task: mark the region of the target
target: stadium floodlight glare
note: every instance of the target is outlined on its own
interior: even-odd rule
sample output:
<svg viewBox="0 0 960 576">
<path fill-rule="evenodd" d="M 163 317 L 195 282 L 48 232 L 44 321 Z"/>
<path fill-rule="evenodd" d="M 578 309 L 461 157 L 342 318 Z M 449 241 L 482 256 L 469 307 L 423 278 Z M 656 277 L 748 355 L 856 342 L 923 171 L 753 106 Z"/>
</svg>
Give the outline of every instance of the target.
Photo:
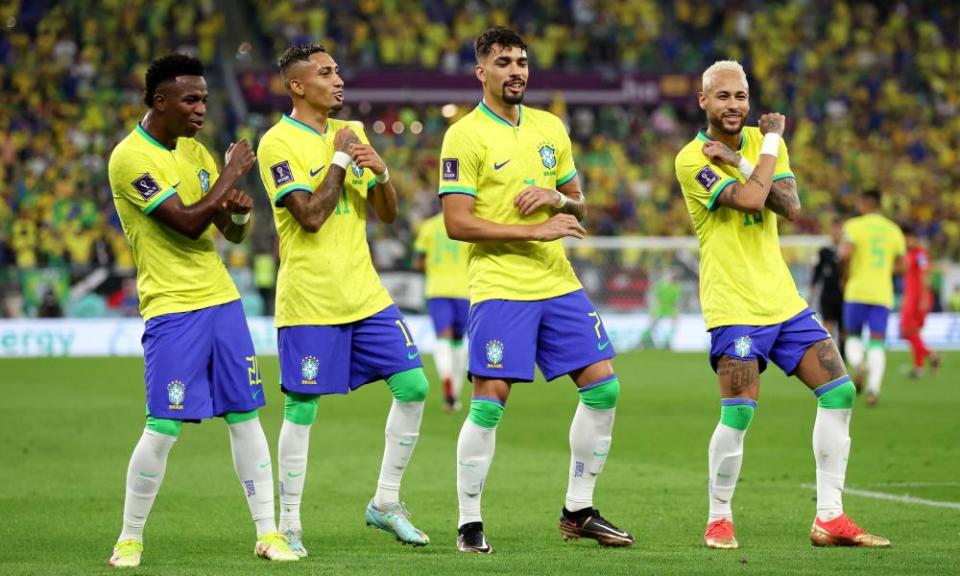
<svg viewBox="0 0 960 576">
<path fill-rule="evenodd" d="M 451 103 L 444 105 L 441 109 L 441 113 L 444 118 L 451 118 L 455 116 L 458 110 L 458 105 Z"/>
</svg>

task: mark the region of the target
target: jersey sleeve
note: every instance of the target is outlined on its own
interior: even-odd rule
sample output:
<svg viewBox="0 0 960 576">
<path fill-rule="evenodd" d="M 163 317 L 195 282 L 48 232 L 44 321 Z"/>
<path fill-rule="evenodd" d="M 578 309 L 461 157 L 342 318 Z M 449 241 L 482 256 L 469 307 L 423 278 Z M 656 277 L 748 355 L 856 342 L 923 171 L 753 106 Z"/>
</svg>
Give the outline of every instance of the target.
<svg viewBox="0 0 960 576">
<path fill-rule="evenodd" d="M 179 184 L 178 176 L 175 172 L 165 168 L 145 153 L 124 151 L 111 157 L 108 169 L 110 183 L 113 195 L 128 201 L 148 215 L 158 206 L 176 192 L 176 188 Z"/>
<path fill-rule="evenodd" d="M 431 247 L 433 236 L 430 232 L 431 224 L 432 220 L 427 219 L 422 223 L 418 231 L 414 246 L 414 252 L 425 254 L 428 253 Z"/>
<path fill-rule="evenodd" d="M 559 143 L 557 152 L 556 187 L 562 186 L 573 179 L 577 174 L 574 161 L 571 141 L 564 124 L 557 118 L 558 139 Z"/>
<path fill-rule="evenodd" d="M 260 141 L 257 151 L 257 157 L 261 179 L 267 193 L 274 205 L 282 208 L 282 199 L 291 192 L 301 190 L 310 194 L 314 191 L 308 176 L 308 169 L 302 166 L 287 143 L 277 138 L 266 138 Z"/>
<path fill-rule="evenodd" d="M 795 178 L 795 176 L 790 168 L 789 155 L 785 140 L 781 138 L 777 160 L 772 181 L 775 182 L 782 179 L 789 178 Z"/>
<path fill-rule="evenodd" d="M 682 152 L 676 159 L 675 166 L 678 180 L 684 195 L 700 203 L 710 211 L 716 211 L 720 206 L 717 200 L 721 192 L 729 185 L 738 181 L 724 172 L 720 167 L 712 163 L 703 154 L 693 155 Z"/>
<path fill-rule="evenodd" d="M 476 198 L 481 164 L 479 151 L 463 130 L 454 125 L 445 134 L 441 150 L 439 182 L 439 196 L 450 194 L 465 194 Z"/>
</svg>

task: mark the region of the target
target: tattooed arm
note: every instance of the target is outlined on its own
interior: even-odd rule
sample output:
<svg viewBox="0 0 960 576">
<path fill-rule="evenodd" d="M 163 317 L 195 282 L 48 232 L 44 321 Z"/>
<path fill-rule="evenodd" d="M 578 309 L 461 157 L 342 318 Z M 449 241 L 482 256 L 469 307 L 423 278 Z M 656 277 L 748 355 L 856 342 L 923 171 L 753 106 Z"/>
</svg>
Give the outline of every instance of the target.
<svg viewBox="0 0 960 576">
<path fill-rule="evenodd" d="M 330 164 L 324 179 L 316 190 L 311 195 L 301 190 L 296 190 L 283 197 L 282 202 L 285 208 L 290 212 L 305 231 L 315 233 L 320 229 L 333 212 L 340 198 L 345 176 L 345 169 L 335 164 Z M 335 135 L 335 151 L 346 153 L 350 144 L 359 144 L 360 140 L 350 127 L 343 127 Z"/>
<path fill-rule="evenodd" d="M 801 206 L 797 191 L 797 187 L 795 178 L 784 178 L 773 183 L 770 191 L 765 203 L 765 207 L 791 221 L 795 220 L 799 215 Z"/>
<path fill-rule="evenodd" d="M 756 167 L 746 183 L 735 182 L 726 186 L 717 199 L 718 204 L 730 207 L 745 213 L 758 213 L 762 211 L 766 204 L 771 191 L 772 180 L 776 165 L 777 157 L 770 154 L 761 154 Z M 739 158 L 732 160 L 729 155 L 738 156 L 726 146 L 719 142 L 712 141 L 704 144 L 703 151 L 705 155 L 713 161 L 727 163 L 738 162 Z M 760 119 L 760 129 L 762 134 L 775 133 L 782 135 L 785 125 L 785 118 L 781 113 L 763 114 Z"/>
</svg>

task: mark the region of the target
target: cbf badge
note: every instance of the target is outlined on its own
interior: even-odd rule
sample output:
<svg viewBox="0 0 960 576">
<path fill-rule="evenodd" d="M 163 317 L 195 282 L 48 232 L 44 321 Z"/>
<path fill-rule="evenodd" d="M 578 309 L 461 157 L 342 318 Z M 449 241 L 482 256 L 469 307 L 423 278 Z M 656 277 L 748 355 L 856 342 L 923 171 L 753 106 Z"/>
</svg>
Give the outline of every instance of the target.
<svg viewBox="0 0 960 576">
<path fill-rule="evenodd" d="M 504 351 L 504 347 L 502 342 L 498 340 L 491 340 L 486 343 L 486 355 L 488 363 L 487 368 L 502 368 L 502 363 Z"/>
<path fill-rule="evenodd" d="M 313 385 L 317 384 L 317 377 L 319 369 L 319 362 L 317 358 L 309 354 L 308 356 L 304 357 L 301 363 L 301 373 L 302 379 L 301 384 L 306 385 Z"/>
<path fill-rule="evenodd" d="M 746 356 L 750 353 L 752 346 L 752 339 L 748 336 L 743 336 L 736 339 L 734 346 L 735 352 L 738 356 L 742 358 Z"/>
<path fill-rule="evenodd" d="M 555 148 L 547 144 L 542 144 L 539 149 L 539 153 L 541 157 L 542 163 L 545 168 L 550 169 L 554 168 L 557 163 L 555 152 Z"/>
<path fill-rule="evenodd" d="M 210 184 L 210 174 L 204 169 L 200 169 L 198 173 L 200 184 L 201 189 L 204 194 L 209 190 Z"/>
<path fill-rule="evenodd" d="M 354 162 L 350 162 L 350 168 L 354 176 L 358 178 L 362 176 L 364 172 L 364 168 L 359 166 Z"/>
<path fill-rule="evenodd" d="M 174 380 L 167 384 L 168 396 L 168 409 L 173 410 L 183 410 L 184 408 L 183 404 L 185 397 L 185 385 L 182 381 Z"/>
</svg>

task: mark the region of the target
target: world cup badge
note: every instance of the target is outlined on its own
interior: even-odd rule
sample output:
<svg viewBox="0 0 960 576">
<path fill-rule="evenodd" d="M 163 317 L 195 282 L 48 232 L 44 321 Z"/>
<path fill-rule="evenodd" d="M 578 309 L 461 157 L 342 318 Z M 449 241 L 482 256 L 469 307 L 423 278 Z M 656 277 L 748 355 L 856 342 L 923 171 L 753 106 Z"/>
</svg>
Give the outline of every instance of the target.
<svg viewBox="0 0 960 576">
<path fill-rule="evenodd" d="M 557 163 L 555 152 L 555 148 L 547 144 L 540 145 L 539 152 L 543 166 L 548 169 L 553 169 Z"/>
<path fill-rule="evenodd" d="M 168 398 L 168 408 L 171 410 L 183 410 L 183 404 L 185 397 L 185 385 L 182 381 L 174 380 L 167 384 Z"/>
<path fill-rule="evenodd" d="M 734 346 L 736 354 L 742 358 L 746 356 L 750 353 L 752 346 L 752 339 L 748 336 L 743 336 L 736 339 Z"/>
<path fill-rule="evenodd" d="M 301 363 L 301 373 L 302 379 L 301 384 L 306 385 L 313 385 L 317 384 L 317 377 L 319 369 L 319 362 L 317 358 L 309 354 L 308 356 L 304 357 Z"/>
<path fill-rule="evenodd" d="M 498 340 L 491 340 L 486 343 L 486 355 L 488 363 L 487 368 L 502 368 L 502 363 L 504 351 L 504 346 L 502 342 Z"/>
</svg>

